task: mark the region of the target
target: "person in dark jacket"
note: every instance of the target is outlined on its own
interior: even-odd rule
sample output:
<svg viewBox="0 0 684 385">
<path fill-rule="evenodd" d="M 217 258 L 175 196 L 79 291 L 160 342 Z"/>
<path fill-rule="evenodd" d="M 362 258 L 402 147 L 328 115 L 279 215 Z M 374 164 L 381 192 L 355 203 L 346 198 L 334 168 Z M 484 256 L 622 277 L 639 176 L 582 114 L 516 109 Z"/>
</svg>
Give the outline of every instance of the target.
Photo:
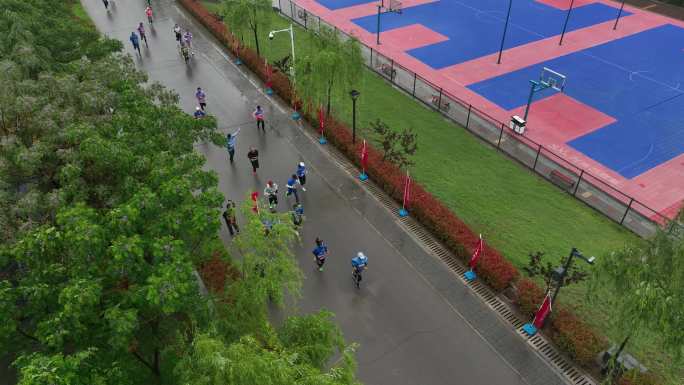
<svg viewBox="0 0 684 385">
<path fill-rule="evenodd" d="M 252 166 L 253 170 L 253 175 L 256 175 L 257 171 L 259 167 L 258 154 L 258 150 L 252 146 L 247 154 L 249 160 Z"/>
<path fill-rule="evenodd" d="M 239 234 L 239 228 L 237 224 L 236 217 L 236 204 L 232 200 L 228 200 L 226 207 L 226 209 L 223 214 L 222 214 L 228 228 L 230 235 L 234 236 L 235 232 Z"/>
</svg>

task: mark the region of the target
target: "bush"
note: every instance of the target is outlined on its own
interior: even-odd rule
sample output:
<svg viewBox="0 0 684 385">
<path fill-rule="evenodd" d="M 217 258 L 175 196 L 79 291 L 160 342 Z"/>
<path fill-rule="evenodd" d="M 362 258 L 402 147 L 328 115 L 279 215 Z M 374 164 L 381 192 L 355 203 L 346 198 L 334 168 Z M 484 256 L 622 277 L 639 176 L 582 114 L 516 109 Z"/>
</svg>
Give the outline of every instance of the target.
<svg viewBox="0 0 684 385">
<path fill-rule="evenodd" d="M 582 366 L 589 367 L 595 364 L 595 360 L 599 353 L 606 350 L 608 344 L 605 338 L 595 333 L 590 327 L 569 311 L 561 308 L 552 312 L 552 325 L 553 329 L 551 337 L 556 344 Z"/>
<path fill-rule="evenodd" d="M 516 283 L 517 293 L 516 304 L 523 315 L 530 318 L 534 316 L 543 301 L 545 294 L 543 290 L 533 281 L 527 278 L 524 278 Z"/>
<path fill-rule="evenodd" d="M 623 374 L 619 380 L 618 379 L 617 385 L 660 385 L 663 381 L 653 374 L 648 372 L 642 373 L 636 370 L 634 370 L 627 373 Z"/>
</svg>

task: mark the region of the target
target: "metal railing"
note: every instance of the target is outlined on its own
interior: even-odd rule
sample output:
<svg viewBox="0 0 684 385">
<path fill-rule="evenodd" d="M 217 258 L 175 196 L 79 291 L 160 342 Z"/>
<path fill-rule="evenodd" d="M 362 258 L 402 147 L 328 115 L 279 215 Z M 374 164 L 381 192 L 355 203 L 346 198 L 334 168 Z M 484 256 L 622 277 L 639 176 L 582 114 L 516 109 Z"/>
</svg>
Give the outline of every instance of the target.
<svg viewBox="0 0 684 385">
<path fill-rule="evenodd" d="M 549 149 L 526 137 L 516 134 L 503 123 L 420 76 L 373 49 L 360 42 L 361 51 L 366 66 L 384 78 L 394 86 L 463 127 L 478 137 L 557 186 L 569 194 L 605 215 L 622 226 L 645 238 L 653 236 L 659 227 L 668 226 L 667 232 L 682 232 L 684 228 L 682 224 L 670 219 L 618 190 L 594 175 L 555 154 Z M 273 0 L 274 8 L 278 8 L 282 15 L 292 20 L 302 27 L 315 33 L 323 27 L 335 30 L 343 41 L 350 38 L 347 34 L 290 0 Z"/>
</svg>

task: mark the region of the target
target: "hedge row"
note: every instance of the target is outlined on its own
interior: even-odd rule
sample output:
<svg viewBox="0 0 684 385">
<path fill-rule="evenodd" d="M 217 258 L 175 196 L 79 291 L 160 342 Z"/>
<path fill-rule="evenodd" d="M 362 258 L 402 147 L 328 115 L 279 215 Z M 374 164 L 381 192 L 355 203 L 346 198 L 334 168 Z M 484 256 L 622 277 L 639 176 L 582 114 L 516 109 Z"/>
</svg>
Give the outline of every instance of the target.
<svg viewBox="0 0 684 385">
<path fill-rule="evenodd" d="M 478 240 L 478 236 L 447 207 L 418 183 L 412 183 L 412 199 L 409 209 L 414 217 L 427 227 L 459 258 L 464 262 L 468 261 Z M 580 364 L 585 367 L 595 365 L 595 357 L 608 346 L 606 339 L 595 332 L 568 310 L 556 307 L 552 313 L 551 322 L 547 322 L 548 333 L 556 344 Z M 225 24 L 212 14 L 197 0 L 180 0 L 181 4 L 199 20 L 256 74 L 265 81 L 268 73 L 264 59 L 258 56 L 255 51 L 248 47 L 241 47 L 237 53 L 237 40 L 228 30 Z M 519 279 L 519 271 L 495 249 L 487 245 L 476 269 L 479 277 L 495 290 L 500 292 Z M 397 201 L 401 202 L 405 175 L 396 165 L 382 160 L 382 153 L 369 144 L 367 173 L 380 187 Z M 325 137 L 358 166 L 360 166 L 361 142 L 352 143 L 351 130 L 343 123 L 331 117 L 325 123 Z M 531 317 L 543 299 L 544 293 L 532 280 L 522 279 L 517 284 L 517 304 L 523 314 Z M 273 72 L 271 78 L 271 87 L 281 98 L 290 104 L 294 105 L 292 88 L 288 78 L 280 72 Z M 317 117 L 309 111 L 305 111 L 302 116 L 314 126 L 318 127 Z"/>
</svg>

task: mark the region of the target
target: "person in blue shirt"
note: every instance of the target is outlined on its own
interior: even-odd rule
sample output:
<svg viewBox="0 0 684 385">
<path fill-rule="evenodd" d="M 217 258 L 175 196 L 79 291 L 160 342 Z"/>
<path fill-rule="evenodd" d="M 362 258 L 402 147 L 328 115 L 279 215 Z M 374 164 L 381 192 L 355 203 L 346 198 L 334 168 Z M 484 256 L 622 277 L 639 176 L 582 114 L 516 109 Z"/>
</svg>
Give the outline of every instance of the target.
<svg viewBox="0 0 684 385">
<path fill-rule="evenodd" d="M 328 253 L 328 249 L 321 239 L 317 237 L 315 241 L 316 247 L 312 252 L 314 255 L 316 263 L 319 269 L 319 271 L 323 271 L 323 266 L 325 262 Z"/>
<path fill-rule="evenodd" d="M 298 179 L 296 174 L 292 174 L 291 178 L 289 179 L 288 179 L 286 187 L 287 187 L 287 191 L 286 194 L 287 196 L 294 195 L 297 205 L 299 202 L 299 200 L 297 188 Z"/>
<path fill-rule="evenodd" d="M 302 191 L 306 191 L 306 189 L 304 186 L 306 182 L 306 168 L 304 162 L 300 162 L 297 167 L 296 173 L 299 183 L 302 187 Z"/>
<path fill-rule="evenodd" d="M 229 154 L 230 163 L 233 163 L 234 159 L 235 150 L 236 144 L 236 138 L 240 131 L 239 127 L 235 132 L 227 134 L 226 137 L 227 142 L 226 143 L 226 147 Z M 199 106 L 198 109 L 200 108 Z"/>
<path fill-rule="evenodd" d="M 196 119 L 200 119 L 206 116 L 206 113 L 203 111 L 201 109 L 198 105 L 196 108 L 196 111 L 194 112 L 194 116 Z"/>
<path fill-rule="evenodd" d="M 141 57 L 139 42 L 139 40 L 138 35 L 134 32 L 132 32 L 130 38 L 129 38 L 133 46 L 133 47 L 138 53 Z"/>
<path fill-rule="evenodd" d="M 362 279 L 362 273 L 368 266 L 368 259 L 363 252 L 358 252 L 356 257 L 352 258 L 351 262 L 353 268 L 352 275 L 355 285 L 357 289 L 360 287 L 360 283 Z"/>
</svg>

